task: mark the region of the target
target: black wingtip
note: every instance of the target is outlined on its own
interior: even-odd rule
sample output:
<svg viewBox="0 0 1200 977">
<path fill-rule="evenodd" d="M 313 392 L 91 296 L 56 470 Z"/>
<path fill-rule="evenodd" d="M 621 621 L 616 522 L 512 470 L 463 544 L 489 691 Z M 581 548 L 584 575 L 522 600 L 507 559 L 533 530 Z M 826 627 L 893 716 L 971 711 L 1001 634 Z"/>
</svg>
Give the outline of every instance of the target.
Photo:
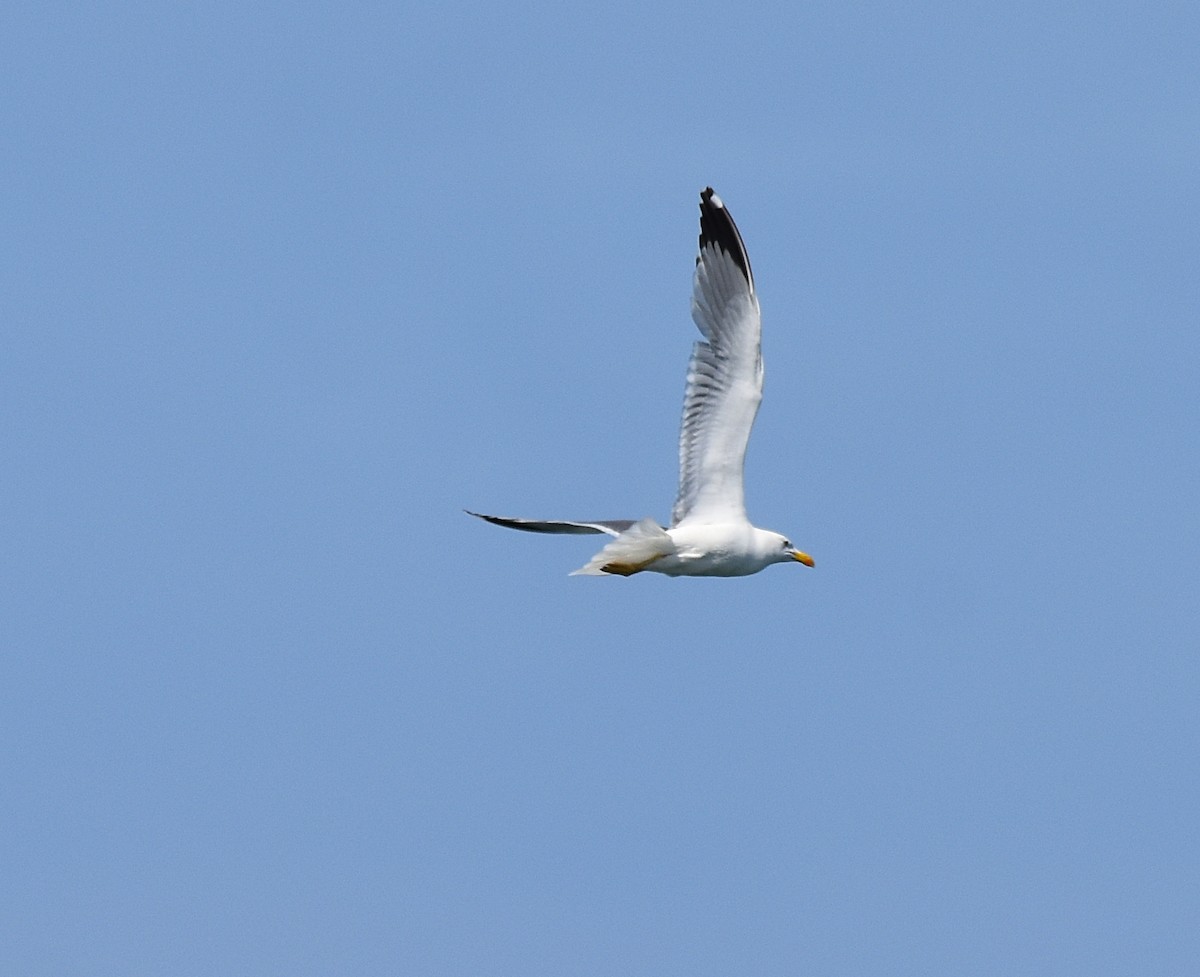
<svg viewBox="0 0 1200 977">
<path fill-rule="evenodd" d="M 753 278 L 747 253 L 738 230 L 724 203 L 711 187 L 706 187 L 700 194 L 701 226 L 699 241 L 699 247 L 701 251 L 707 246 L 713 246 L 730 255 L 742 272 L 753 290 Z"/>
</svg>

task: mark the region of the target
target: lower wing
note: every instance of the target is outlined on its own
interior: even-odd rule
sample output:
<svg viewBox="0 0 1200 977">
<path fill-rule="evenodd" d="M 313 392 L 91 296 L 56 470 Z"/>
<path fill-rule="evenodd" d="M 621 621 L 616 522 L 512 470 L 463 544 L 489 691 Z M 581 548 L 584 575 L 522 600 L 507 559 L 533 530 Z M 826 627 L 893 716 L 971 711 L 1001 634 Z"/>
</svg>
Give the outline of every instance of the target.
<svg viewBox="0 0 1200 977">
<path fill-rule="evenodd" d="M 464 510 L 468 514 L 499 526 L 525 531 L 550 534 L 605 534 L 616 537 L 635 524 L 636 520 L 588 521 L 538 520 L 500 517 Z"/>
</svg>

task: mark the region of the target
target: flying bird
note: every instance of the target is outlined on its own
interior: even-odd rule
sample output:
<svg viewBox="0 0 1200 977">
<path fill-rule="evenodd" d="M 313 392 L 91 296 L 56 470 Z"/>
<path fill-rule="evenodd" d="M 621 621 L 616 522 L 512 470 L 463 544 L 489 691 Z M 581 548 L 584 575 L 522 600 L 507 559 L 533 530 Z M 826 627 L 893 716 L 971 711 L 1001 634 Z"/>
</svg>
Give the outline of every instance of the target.
<svg viewBox="0 0 1200 977">
<path fill-rule="evenodd" d="M 749 260 L 739 232 L 722 199 L 709 187 L 700 194 L 700 232 L 692 298 L 692 317 L 704 338 L 695 343 L 688 368 L 679 447 L 680 479 L 669 528 L 653 520 L 537 520 L 468 513 L 493 524 L 531 532 L 558 534 L 606 534 L 614 538 L 573 575 L 632 575 L 646 570 L 672 576 L 742 576 L 756 573 L 774 563 L 798 562 L 813 567 L 813 560 L 779 533 L 755 527 L 747 518 L 744 502 L 743 468 L 747 444 L 762 397 L 761 316 Z"/>
</svg>

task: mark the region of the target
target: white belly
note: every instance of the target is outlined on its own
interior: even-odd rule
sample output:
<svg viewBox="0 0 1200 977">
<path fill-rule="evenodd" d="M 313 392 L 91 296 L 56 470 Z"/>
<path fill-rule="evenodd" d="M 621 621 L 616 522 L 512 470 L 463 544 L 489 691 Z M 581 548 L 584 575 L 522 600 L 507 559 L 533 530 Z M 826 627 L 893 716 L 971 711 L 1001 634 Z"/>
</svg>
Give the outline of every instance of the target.
<svg viewBox="0 0 1200 977">
<path fill-rule="evenodd" d="M 764 568 L 765 563 L 754 550 L 753 528 L 747 524 L 743 526 L 680 526 L 668 531 L 676 548 L 676 553 L 657 561 L 645 569 L 671 576 L 710 576 L 729 577 L 753 574 Z"/>
</svg>

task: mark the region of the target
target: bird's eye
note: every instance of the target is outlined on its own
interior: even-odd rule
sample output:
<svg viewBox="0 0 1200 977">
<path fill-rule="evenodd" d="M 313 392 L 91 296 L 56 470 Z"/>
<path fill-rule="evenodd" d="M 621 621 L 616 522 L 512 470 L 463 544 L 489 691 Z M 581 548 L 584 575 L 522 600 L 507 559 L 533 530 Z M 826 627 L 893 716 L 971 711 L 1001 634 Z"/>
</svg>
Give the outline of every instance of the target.
<svg viewBox="0 0 1200 977">
<path fill-rule="evenodd" d="M 785 539 L 783 543 L 783 547 L 786 549 L 791 549 L 791 545 L 790 541 Z"/>
</svg>

